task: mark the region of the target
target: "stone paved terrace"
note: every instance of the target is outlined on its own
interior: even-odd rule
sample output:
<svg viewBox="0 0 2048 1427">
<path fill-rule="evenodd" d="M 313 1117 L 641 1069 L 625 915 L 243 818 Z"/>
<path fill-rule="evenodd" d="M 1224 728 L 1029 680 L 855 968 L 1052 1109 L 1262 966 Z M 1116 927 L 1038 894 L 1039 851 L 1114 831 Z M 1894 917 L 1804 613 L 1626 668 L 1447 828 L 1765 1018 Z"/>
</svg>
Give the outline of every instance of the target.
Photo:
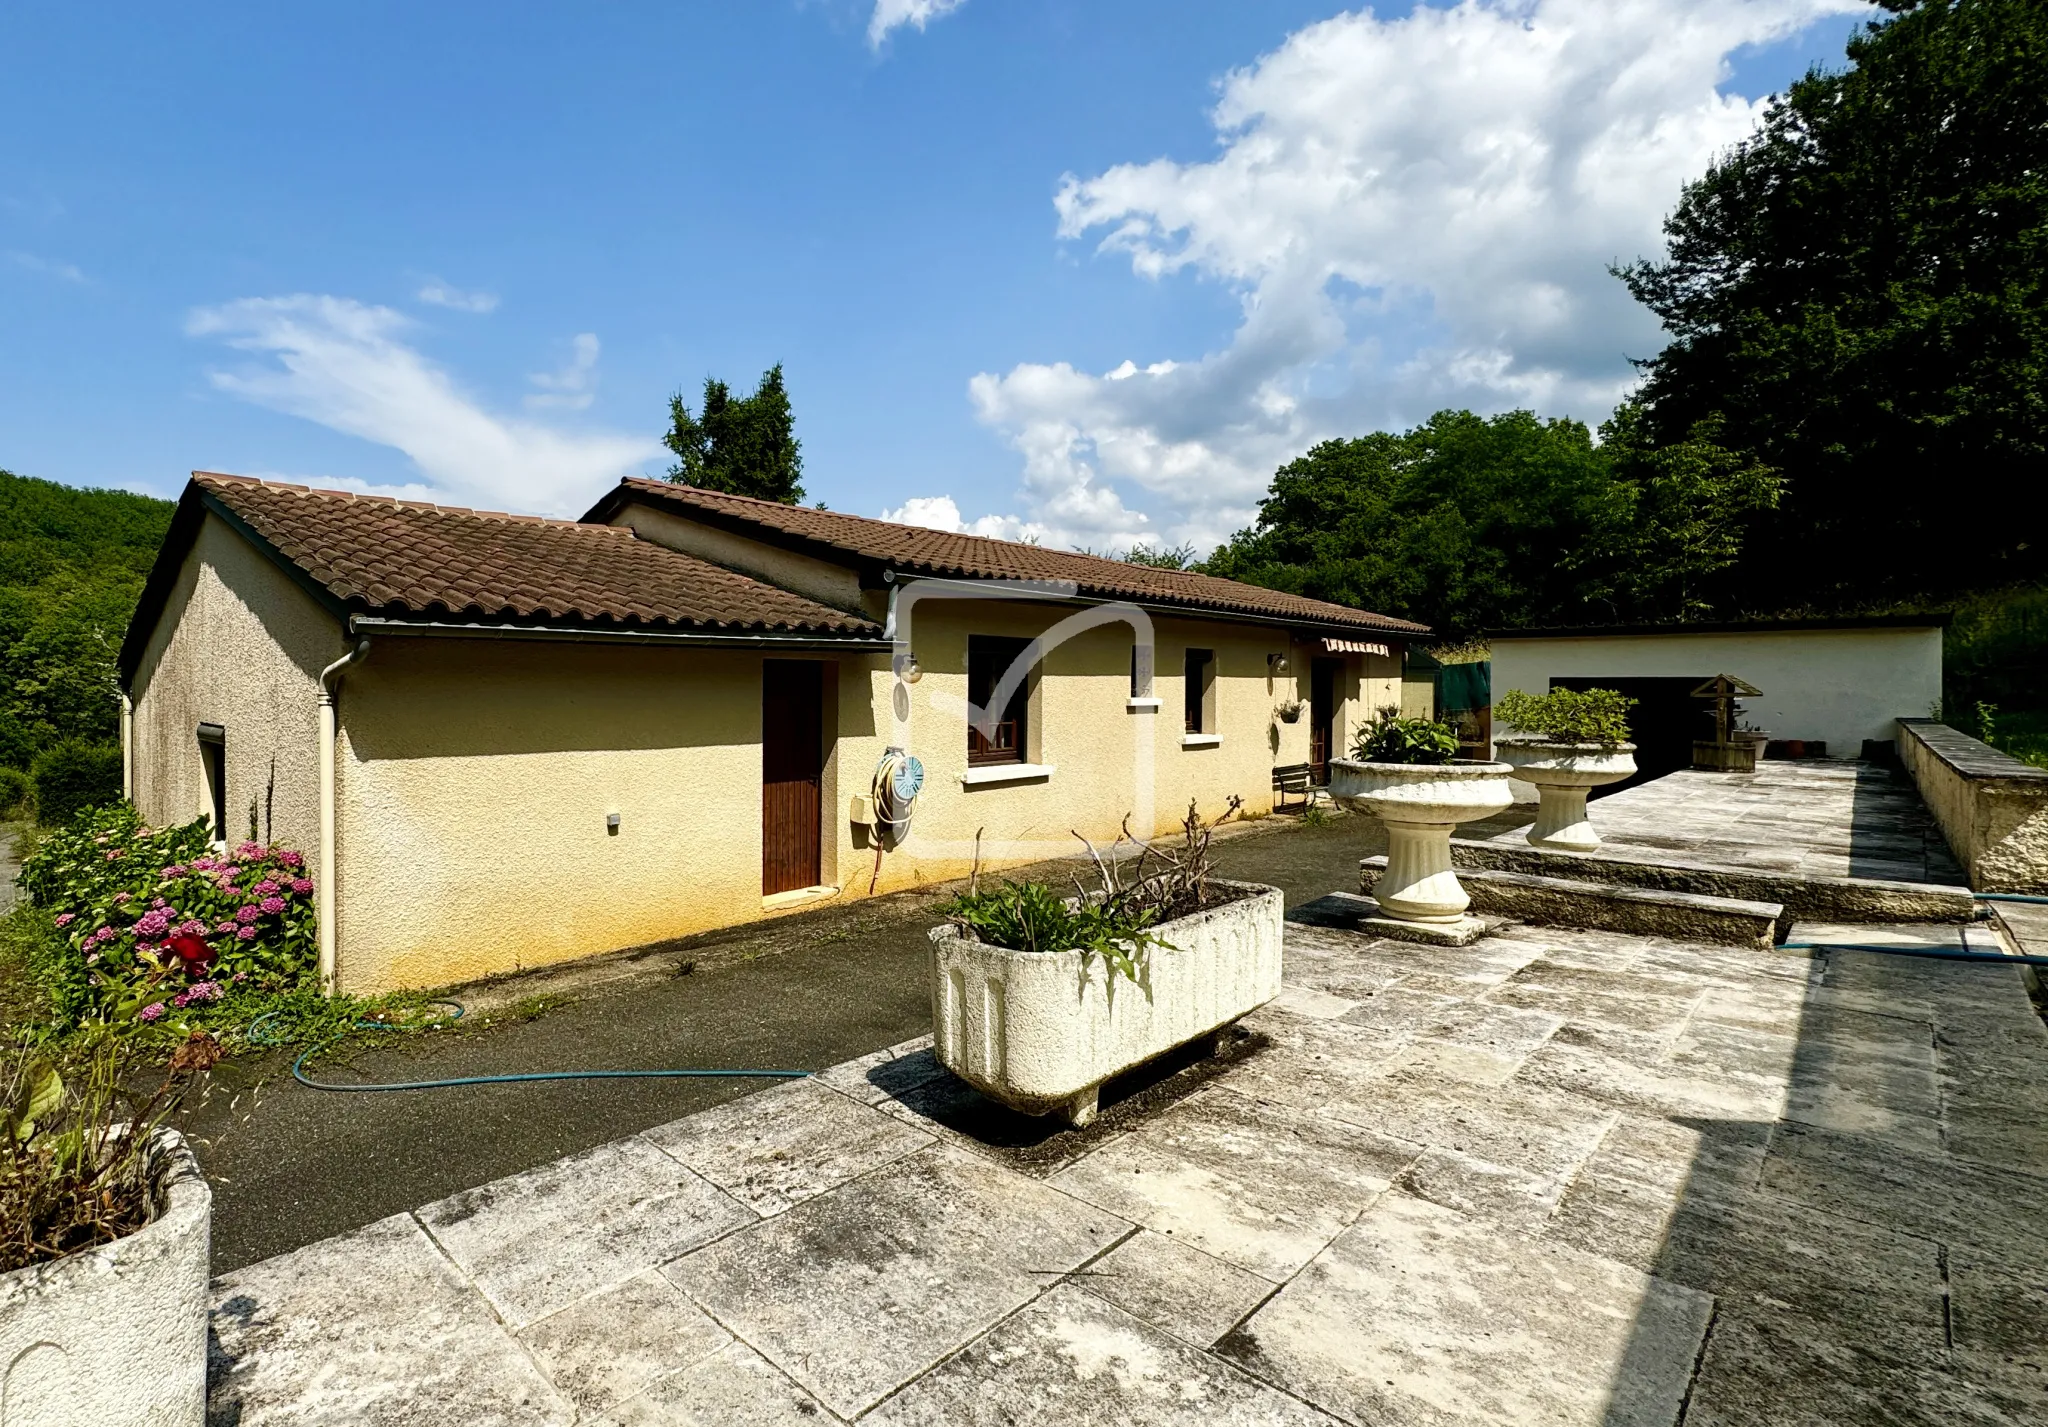
<svg viewBox="0 0 2048 1427">
<path fill-rule="evenodd" d="M 1604 843 L 1599 856 L 1660 861 L 1675 859 L 1741 871 L 1963 885 L 1966 877 L 1911 784 L 1874 765 L 1839 761 L 1761 761 L 1753 775 L 1682 770 L 1591 802 L 1591 818 Z M 1516 829 L 1491 839 L 1497 844 L 1522 846 L 1526 831 Z"/>
<path fill-rule="evenodd" d="M 1361 904 L 1337 895 L 1297 912 L 1287 931 L 1287 989 L 1225 1054 L 1151 1081 L 1081 1132 L 1004 1115 L 949 1079 L 917 1043 L 842 1066 L 237 1271 L 216 1282 L 215 1423 L 278 1424 L 938 1424 L 1671 1424 L 2037 1424 L 2048 1420 L 2048 1034 L 2012 968 L 1843 953 L 1744 952 L 1602 933 L 1515 928 L 1458 951 L 1373 940 L 1343 928 Z"/>
</svg>

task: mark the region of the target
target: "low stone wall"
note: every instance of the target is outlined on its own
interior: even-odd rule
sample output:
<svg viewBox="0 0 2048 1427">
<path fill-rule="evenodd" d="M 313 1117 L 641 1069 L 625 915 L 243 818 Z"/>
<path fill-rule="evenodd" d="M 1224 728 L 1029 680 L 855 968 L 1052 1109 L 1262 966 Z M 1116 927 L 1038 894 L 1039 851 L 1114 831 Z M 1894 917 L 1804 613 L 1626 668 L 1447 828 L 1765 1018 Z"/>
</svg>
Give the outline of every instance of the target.
<svg viewBox="0 0 2048 1427">
<path fill-rule="evenodd" d="M 1976 891 L 2048 893 L 2048 770 L 2032 767 L 1950 727 L 1929 719 L 1899 718 L 1898 755 Z"/>
</svg>

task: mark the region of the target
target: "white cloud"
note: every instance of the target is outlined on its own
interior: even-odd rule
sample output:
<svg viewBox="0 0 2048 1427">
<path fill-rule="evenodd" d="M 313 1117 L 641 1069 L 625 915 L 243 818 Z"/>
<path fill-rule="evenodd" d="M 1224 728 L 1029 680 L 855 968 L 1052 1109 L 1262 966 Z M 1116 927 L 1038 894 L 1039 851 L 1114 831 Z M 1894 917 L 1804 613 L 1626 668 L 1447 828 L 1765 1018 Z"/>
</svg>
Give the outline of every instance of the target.
<svg viewBox="0 0 2048 1427">
<path fill-rule="evenodd" d="M 940 18 L 959 8 L 966 0 L 876 0 L 867 31 L 869 44 L 877 49 L 892 30 L 908 25 L 922 31 L 930 21 Z"/>
<path fill-rule="evenodd" d="M 523 398 L 528 409 L 587 409 L 595 399 L 596 365 L 601 349 L 596 334 L 582 333 L 572 339 L 572 353 L 568 362 L 555 373 L 533 373 L 528 380 L 540 390 Z"/>
<path fill-rule="evenodd" d="M 438 278 L 427 278 L 415 295 L 419 301 L 453 310 L 482 315 L 496 310 L 500 300 L 496 294 L 482 291 L 467 291 L 453 287 Z"/>
<path fill-rule="evenodd" d="M 953 497 L 943 495 L 934 497 L 914 497 L 897 509 L 881 511 L 879 519 L 930 529 L 1017 541 L 1041 541 L 1048 533 L 1045 526 L 1008 516 L 994 515 L 984 516 L 972 522 L 965 522 Z"/>
<path fill-rule="evenodd" d="M 86 285 L 91 281 L 80 268 L 73 264 L 46 259 L 24 251 L 8 250 L 4 256 L 17 267 L 73 284 Z"/>
<path fill-rule="evenodd" d="M 976 413 L 1022 452 L 1024 512 L 1066 542 L 1125 544 L 1148 528 L 1118 492 L 1133 488 L 1162 513 L 1163 539 L 1209 545 L 1248 520 L 1275 467 L 1326 437 L 1415 422 L 1447 405 L 1602 417 L 1633 379 L 1627 361 L 1662 345 L 1656 323 L 1605 270 L 1608 262 L 1661 251 L 1660 224 L 1687 179 L 1754 128 L 1763 104 L 1720 92 L 1734 50 L 1787 37 L 1825 13 L 1863 8 L 1852 0 L 1472 0 L 1385 20 L 1363 10 L 1308 26 L 1221 83 L 1213 115 L 1220 151 L 1207 161 L 1121 164 L 1091 178 L 1067 177 L 1055 199 L 1060 235 L 1127 259 L 1137 276 L 1162 281 L 1183 274 L 1224 284 L 1240 296 L 1240 325 L 1222 350 L 1094 374 L 1064 362 L 1026 363 L 970 382 Z"/>
<path fill-rule="evenodd" d="M 577 431 L 495 415 L 464 394 L 447 374 L 401 337 L 414 324 L 400 312 L 335 296 L 304 295 L 244 299 L 192 312 L 186 328 L 191 335 L 218 338 L 234 349 L 268 359 L 234 370 L 209 373 L 214 387 L 242 399 L 396 449 L 409 457 L 436 498 L 495 508 L 569 515 L 578 512 L 612 482 L 663 453 L 657 441 L 612 433 Z"/>
</svg>

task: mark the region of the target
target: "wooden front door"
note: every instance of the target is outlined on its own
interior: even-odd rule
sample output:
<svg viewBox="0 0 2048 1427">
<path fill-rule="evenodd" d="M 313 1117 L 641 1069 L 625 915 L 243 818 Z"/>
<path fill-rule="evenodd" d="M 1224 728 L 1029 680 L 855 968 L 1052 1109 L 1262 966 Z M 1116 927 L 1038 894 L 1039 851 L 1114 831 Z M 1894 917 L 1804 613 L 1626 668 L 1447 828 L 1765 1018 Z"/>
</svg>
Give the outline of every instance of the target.
<svg viewBox="0 0 2048 1427">
<path fill-rule="evenodd" d="M 1310 737 L 1310 760 L 1314 782 L 1318 785 L 1328 784 L 1329 760 L 1336 754 L 1335 741 L 1338 677 L 1343 667 L 1340 660 L 1318 658 L 1311 662 Z"/>
<path fill-rule="evenodd" d="M 818 885 L 821 880 L 820 846 L 823 751 L 822 664 L 815 661 L 765 660 L 763 666 L 763 844 L 763 895 L 768 895 Z"/>
</svg>

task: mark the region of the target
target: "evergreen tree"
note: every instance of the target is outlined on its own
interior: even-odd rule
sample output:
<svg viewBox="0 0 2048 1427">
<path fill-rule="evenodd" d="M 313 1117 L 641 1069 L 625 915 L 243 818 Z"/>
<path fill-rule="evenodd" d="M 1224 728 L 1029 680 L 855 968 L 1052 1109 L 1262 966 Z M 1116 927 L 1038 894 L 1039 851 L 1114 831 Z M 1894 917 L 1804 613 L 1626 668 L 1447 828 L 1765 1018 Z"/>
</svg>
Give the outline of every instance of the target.
<svg viewBox="0 0 2048 1427">
<path fill-rule="evenodd" d="M 780 363 L 766 371 L 752 396 L 734 396 L 723 381 L 706 377 L 700 414 L 693 414 L 680 393 L 671 398 L 671 428 L 663 441 L 678 459 L 668 472 L 669 480 L 706 489 L 794 505 L 803 499 L 801 445 L 793 431 L 793 418 Z"/>
</svg>

